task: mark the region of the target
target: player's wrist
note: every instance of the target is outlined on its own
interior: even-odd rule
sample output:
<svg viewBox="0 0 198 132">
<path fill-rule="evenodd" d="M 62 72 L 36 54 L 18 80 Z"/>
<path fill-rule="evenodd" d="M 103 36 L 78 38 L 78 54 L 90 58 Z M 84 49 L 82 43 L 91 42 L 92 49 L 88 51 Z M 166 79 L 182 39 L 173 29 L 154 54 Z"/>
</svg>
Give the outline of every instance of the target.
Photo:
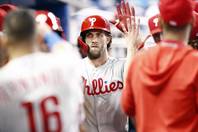
<svg viewBox="0 0 198 132">
<path fill-rule="evenodd" d="M 44 40 L 49 49 L 51 49 L 57 44 L 62 41 L 64 40 L 59 36 L 59 35 L 52 31 L 45 33 L 44 38 Z"/>
</svg>

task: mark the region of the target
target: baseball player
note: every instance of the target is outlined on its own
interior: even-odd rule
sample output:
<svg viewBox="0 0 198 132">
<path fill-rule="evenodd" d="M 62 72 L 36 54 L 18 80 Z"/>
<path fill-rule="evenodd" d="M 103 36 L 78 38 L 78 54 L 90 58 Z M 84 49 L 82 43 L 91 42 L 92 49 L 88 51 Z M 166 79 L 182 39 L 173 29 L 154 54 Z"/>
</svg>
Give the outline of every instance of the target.
<svg viewBox="0 0 198 132">
<path fill-rule="evenodd" d="M 124 71 L 126 71 L 126 68 L 127 60 L 120 59 L 109 56 L 108 51 L 110 49 L 111 45 L 112 38 L 110 29 L 110 25 L 108 21 L 102 17 L 97 15 L 93 15 L 86 18 L 82 23 L 80 37 L 81 43 L 87 51 L 87 57 L 82 60 L 81 67 L 83 71 L 82 75 L 84 82 L 85 107 L 86 117 L 84 124 L 85 128 L 86 128 L 87 132 L 123 132 L 127 131 L 125 127 L 127 123 L 127 118 L 124 114 L 120 109 L 119 105 L 120 95 L 123 88 Z M 139 29 L 139 27 L 134 28 L 135 24 L 134 20 L 130 16 L 129 19 L 125 19 L 126 24 L 129 27 L 125 27 L 123 23 L 119 24 L 122 26 L 122 30 L 125 34 L 128 41 L 128 48 L 129 49 L 128 55 L 133 55 L 133 53 L 129 53 L 136 50 L 133 44 L 131 39 L 135 36 L 137 37 L 137 32 Z M 133 14 L 130 9 L 128 13 Z M 130 28 L 137 29 L 135 31 Z M 126 5 L 124 2 L 124 6 Z"/>
<path fill-rule="evenodd" d="M 162 29 L 161 29 L 159 21 L 159 14 L 153 16 L 148 19 L 148 25 L 150 32 L 150 34 L 145 37 L 143 43 L 142 41 L 143 45 L 141 48 L 142 49 L 148 49 L 148 47 L 151 47 L 156 46 L 157 43 L 158 45 L 161 40 Z M 150 46 L 150 42 L 148 46 L 146 42 L 148 41 L 147 40 L 151 37 L 152 37 L 155 43 L 151 45 Z"/>
<path fill-rule="evenodd" d="M 35 18 L 36 22 L 41 23 L 46 23 L 51 29 L 52 30 L 56 33 L 62 38 L 65 39 L 65 38 L 62 26 L 61 27 L 60 19 L 57 17 L 51 12 L 44 10 L 36 10 L 35 13 Z M 50 50 L 46 44 L 46 42 L 44 42 L 40 44 L 40 50 L 44 52 L 48 52 Z"/>
<path fill-rule="evenodd" d="M 155 15 L 148 20 L 149 29 L 152 36 L 156 44 L 158 44 L 161 40 L 162 29 L 161 29 L 159 21 L 160 21 L 159 18 L 160 20 L 159 16 L 160 17 L 158 13 L 157 15 Z M 188 44 L 192 46 L 193 48 L 198 49 L 197 39 L 198 33 L 197 35 L 198 30 L 197 32 L 198 28 L 197 30 L 198 26 L 198 22 L 197 18 L 198 14 L 197 12 L 193 12 L 195 17 L 195 23 L 193 27 L 192 28 L 192 29 L 189 40 Z"/>
<path fill-rule="evenodd" d="M 83 98 L 83 94 L 81 88 L 81 77 L 79 76 L 79 72 L 76 67 L 76 61 L 80 58 L 72 49 L 69 45 L 64 44 L 63 40 L 59 39 L 58 35 L 49 30 L 49 27 L 44 29 L 42 25 L 38 25 L 38 32 L 36 32 L 36 26 L 35 19 L 32 12 L 27 10 L 21 10 L 21 9 L 7 15 L 5 19 L 4 30 L 4 37 L 10 58 L 9 62 L 0 69 L 0 131 L 5 132 L 78 132 L 80 123 L 83 118 L 82 108 Z M 52 49 L 51 53 L 40 52 L 34 51 L 38 45 L 37 42 L 37 33 L 41 33 Z M 58 50 L 61 44 L 61 48 L 65 48 L 64 53 Z"/>
<path fill-rule="evenodd" d="M 60 18 L 58 18 L 58 17 L 54 15 L 55 14 L 49 11 L 43 10 L 38 10 L 34 13 L 36 13 L 36 18 L 35 18 L 37 22 L 44 23 L 48 24 L 54 32 L 56 32 L 60 37 L 64 38 L 64 34 L 63 29 L 61 25 Z"/>
<path fill-rule="evenodd" d="M 155 43 L 158 44 L 161 40 L 161 36 L 162 30 L 160 26 L 159 19 L 159 14 L 155 15 L 150 18 L 149 17 L 148 23 L 149 29 L 151 34 L 153 38 Z"/>
<path fill-rule="evenodd" d="M 126 84 L 122 94 L 122 107 L 126 114 L 132 117 L 135 117 L 137 132 L 176 132 L 174 131 L 183 132 L 197 132 L 198 130 L 198 90 L 198 52 L 191 47 L 187 45 L 193 21 L 193 5 L 191 0 L 183 0 L 179 1 L 171 0 L 160 0 L 159 4 L 160 14 L 163 32 L 162 36 L 163 38 L 159 45 L 140 53 L 135 56 L 129 68 L 127 77 L 126 78 Z"/>
<path fill-rule="evenodd" d="M 162 29 L 161 29 L 159 21 L 159 14 L 153 16 L 148 19 L 148 25 L 150 32 L 150 34 L 145 37 L 142 43 L 142 46 L 139 48 L 144 50 L 149 48 L 150 47 L 156 46 L 157 43 L 158 45 L 161 40 Z M 151 46 L 150 42 L 149 44 L 146 43 L 147 41 L 150 37 L 152 37 L 155 43 L 154 42 Z"/>
<path fill-rule="evenodd" d="M 125 61 L 120 59 L 116 59 L 108 55 L 108 49 L 110 48 L 111 42 L 112 37 L 111 36 L 110 26 L 108 21 L 100 16 L 94 15 L 88 17 L 83 21 L 81 31 L 81 36 L 83 40 L 89 47 L 88 57 L 84 58 L 82 62 L 81 67 L 83 71 L 82 75 L 84 80 L 85 107 L 86 114 L 85 127 L 88 132 L 125 132 L 126 116 L 119 109 L 115 107 L 112 103 L 116 103 L 119 107 L 118 101 L 120 99 L 115 99 L 114 102 L 110 102 L 114 95 L 119 94 L 123 88 L 123 81 L 124 65 Z"/>
</svg>

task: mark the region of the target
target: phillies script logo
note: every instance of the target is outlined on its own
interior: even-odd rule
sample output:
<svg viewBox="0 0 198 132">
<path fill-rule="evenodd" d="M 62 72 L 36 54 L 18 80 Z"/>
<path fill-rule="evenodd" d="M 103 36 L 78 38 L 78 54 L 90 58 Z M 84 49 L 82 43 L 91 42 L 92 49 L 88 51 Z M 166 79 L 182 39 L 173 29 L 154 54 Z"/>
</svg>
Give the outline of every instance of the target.
<svg viewBox="0 0 198 132">
<path fill-rule="evenodd" d="M 95 95 L 104 94 L 108 93 L 113 92 L 119 89 L 123 89 L 123 83 L 120 81 L 110 82 L 112 83 L 108 84 L 107 83 L 105 80 L 104 82 L 102 78 L 100 78 L 92 80 L 91 85 L 90 87 L 87 83 L 87 79 L 83 78 L 84 86 L 84 93 L 87 93 L 87 95 Z"/>
</svg>

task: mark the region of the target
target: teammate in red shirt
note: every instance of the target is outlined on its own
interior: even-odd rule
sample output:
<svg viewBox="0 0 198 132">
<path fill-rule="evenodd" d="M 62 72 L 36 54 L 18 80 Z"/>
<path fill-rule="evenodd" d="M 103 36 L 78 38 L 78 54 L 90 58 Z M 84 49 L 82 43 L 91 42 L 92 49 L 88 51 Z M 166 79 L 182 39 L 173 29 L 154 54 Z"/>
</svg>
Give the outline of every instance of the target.
<svg viewBox="0 0 198 132">
<path fill-rule="evenodd" d="M 138 54 L 134 58 L 130 66 L 126 80 L 125 88 L 124 88 L 122 96 L 122 107 L 126 114 L 132 117 L 135 117 L 136 123 L 136 127 L 138 132 L 188 132 L 198 132 L 198 59 L 198 52 L 189 46 L 187 45 L 193 21 L 193 6 L 191 0 L 161 0 L 159 4 L 160 13 L 163 32 L 163 40 L 159 45 Z"/>
</svg>

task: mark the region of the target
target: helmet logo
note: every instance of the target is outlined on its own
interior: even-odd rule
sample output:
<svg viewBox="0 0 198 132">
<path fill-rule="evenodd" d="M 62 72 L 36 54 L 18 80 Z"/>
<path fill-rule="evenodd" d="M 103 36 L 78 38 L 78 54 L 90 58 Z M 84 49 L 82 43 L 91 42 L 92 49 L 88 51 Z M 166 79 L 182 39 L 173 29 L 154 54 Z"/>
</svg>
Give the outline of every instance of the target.
<svg viewBox="0 0 198 132">
<path fill-rule="evenodd" d="M 52 22 L 52 28 L 53 30 L 57 30 L 58 28 L 57 20 L 56 19 L 55 15 L 50 12 L 49 11 L 48 16 L 51 20 Z"/>
<path fill-rule="evenodd" d="M 156 28 L 158 25 L 159 20 L 160 19 L 157 18 L 153 19 L 153 22 Z"/>
<path fill-rule="evenodd" d="M 90 23 L 91 21 L 91 26 L 93 26 L 96 21 L 96 18 L 92 17 L 94 18 L 89 18 Z"/>
<path fill-rule="evenodd" d="M 40 23 L 45 23 L 47 20 L 47 16 L 45 14 L 41 14 L 37 16 L 36 17 L 36 21 Z"/>
</svg>

